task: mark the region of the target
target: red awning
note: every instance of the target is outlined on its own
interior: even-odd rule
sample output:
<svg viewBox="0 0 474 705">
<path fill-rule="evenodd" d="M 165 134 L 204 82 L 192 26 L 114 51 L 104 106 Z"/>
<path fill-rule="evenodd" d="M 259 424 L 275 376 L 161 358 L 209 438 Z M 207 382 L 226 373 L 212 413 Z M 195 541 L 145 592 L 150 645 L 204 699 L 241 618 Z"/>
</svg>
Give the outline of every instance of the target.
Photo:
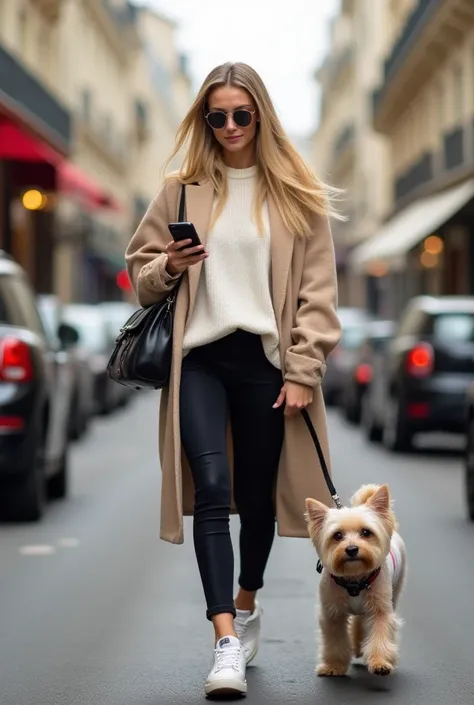
<svg viewBox="0 0 474 705">
<path fill-rule="evenodd" d="M 65 159 L 57 152 L 46 144 L 31 136 L 13 123 L 7 120 L 0 120 L 0 159 L 7 159 L 19 161 L 38 162 L 46 162 L 52 165 L 56 166 Z"/>
<path fill-rule="evenodd" d="M 112 196 L 108 194 L 81 170 L 48 145 L 35 138 L 9 120 L 0 119 L 0 159 L 4 159 L 34 163 L 48 163 L 56 169 L 57 179 L 57 191 L 61 193 L 81 198 L 85 206 L 91 209 L 104 208 L 110 208 L 116 210 L 121 210 L 121 206 Z"/>
</svg>

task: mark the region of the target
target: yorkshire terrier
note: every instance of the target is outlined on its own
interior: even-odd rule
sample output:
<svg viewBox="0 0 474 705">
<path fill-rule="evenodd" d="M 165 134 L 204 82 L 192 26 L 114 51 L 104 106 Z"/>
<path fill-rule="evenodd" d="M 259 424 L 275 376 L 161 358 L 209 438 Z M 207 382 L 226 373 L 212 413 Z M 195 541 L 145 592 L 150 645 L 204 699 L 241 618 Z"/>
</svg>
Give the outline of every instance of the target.
<svg viewBox="0 0 474 705">
<path fill-rule="evenodd" d="M 398 658 L 397 636 L 401 623 L 395 612 L 406 574 L 406 549 L 394 515 L 388 485 L 363 485 L 352 498 L 351 506 L 338 509 L 328 507 L 313 499 L 306 499 L 306 518 L 310 536 L 319 558 L 317 571 L 322 573 L 320 584 L 320 603 L 319 622 L 321 633 L 320 662 L 317 669 L 318 676 L 343 676 L 348 672 L 352 657 L 362 657 L 370 673 L 388 676 L 395 668 Z"/>
</svg>

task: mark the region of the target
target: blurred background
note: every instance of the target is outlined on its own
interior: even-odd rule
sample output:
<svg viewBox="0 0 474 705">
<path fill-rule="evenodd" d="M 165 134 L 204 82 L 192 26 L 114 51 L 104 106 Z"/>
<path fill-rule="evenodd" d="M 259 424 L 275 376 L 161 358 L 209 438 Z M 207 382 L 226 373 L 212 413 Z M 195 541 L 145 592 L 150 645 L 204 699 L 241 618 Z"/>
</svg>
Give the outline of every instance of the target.
<svg viewBox="0 0 474 705">
<path fill-rule="evenodd" d="M 408 617 L 406 648 L 412 663 L 451 636 L 446 669 L 432 670 L 430 685 L 420 679 L 394 700 L 444 705 L 456 690 L 456 705 L 473 702 L 467 679 L 471 635 L 461 612 L 469 609 L 468 595 L 458 588 L 447 618 L 417 590 L 456 577 L 459 586 L 473 584 L 472 561 L 458 565 L 456 555 L 472 555 L 474 487 L 474 2 L 470 0 L 246 0 L 231 4 L 216 0 L 0 0 L 0 509 L 3 522 L 0 537 L 1 622 L 12 637 L 0 644 L 0 677 L 8 705 L 50 705 L 54 686 L 63 703 L 132 703 L 143 685 L 139 669 L 155 652 L 156 620 L 173 632 L 158 660 L 166 702 L 185 702 L 169 679 L 182 630 L 196 633 L 202 598 L 189 539 L 186 544 L 187 561 L 157 540 L 159 501 L 156 395 L 129 391 L 111 382 L 105 371 L 117 332 L 136 306 L 123 256 L 129 240 L 162 182 L 162 165 L 173 147 L 176 130 L 208 70 L 227 60 L 250 62 L 262 75 L 290 137 L 321 178 L 344 190 L 337 207 L 347 219 L 333 222 L 343 339 L 330 357 L 323 385 L 339 492 L 345 497 L 363 482 L 389 481 L 411 540 L 412 564 L 423 565 L 423 574 L 405 606 Z M 287 593 L 300 595 L 294 619 L 304 631 L 313 608 L 313 560 L 306 548 L 280 540 L 269 570 L 277 585 L 287 585 L 284 564 L 309 577 L 295 582 L 273 602 L 276 629 Z M 259 675 L 275 703 L 289 700 L 289 682 L 304 684 L 306 676 L 283 682 Z M 464 676 L 466 700 L 451 679 L 450 660 Z M 127 621 L 128 645 L 116 638 L 120 613 Z M 49 636 L 31 605 L 40 598 Z M 24 658 L 32 667 L 20 682 L 15 675 Z M 189 684 L 202 677 L 200 663 L 189 669 Z M 115 677 L 117 659 L 128 675 L 127 685 Z M 88 662 L 90 653 L 103 669 L 103 680 Z M 418 513 L 431 546 L 421 543 Z M 173 620 L 177 609 L 184 624 L 176 630 Z M 57 561 L 41 569 L 34 560 Z M 268 646 L 282 642 L 275 630 Z M 312 627 L 306 656 L 312 659 Z M 196 697 L 191 684 L 186 703 Z M 76 549 L 74 567 L 67 559 Z"/>
</svg>

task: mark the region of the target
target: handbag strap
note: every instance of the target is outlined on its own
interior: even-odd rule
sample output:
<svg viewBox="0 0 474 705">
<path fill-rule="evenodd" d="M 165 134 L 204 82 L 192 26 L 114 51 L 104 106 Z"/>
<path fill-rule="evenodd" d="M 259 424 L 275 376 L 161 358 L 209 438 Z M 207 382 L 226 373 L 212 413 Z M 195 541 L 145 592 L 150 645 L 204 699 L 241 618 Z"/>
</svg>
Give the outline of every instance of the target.
<svg viewBox="0 0 474 705">
<path fill-rule="evenodd" d="M 335 504 L 338 509 L 343 508 L 334 485 L 331 479 L 317 433 L 311 420 L 308 411 L 302 408 L 301 413 L 311 435 L 320 463 L 324 478 L 332 498 Z"/>
<path fill-rule="evenodd" d="M 186 196 L 186 191 L 185 184 L 182 184 L 181 189 L 179 208 L 178 222 L 184 222 L 185 218 Z"/>
</svg>

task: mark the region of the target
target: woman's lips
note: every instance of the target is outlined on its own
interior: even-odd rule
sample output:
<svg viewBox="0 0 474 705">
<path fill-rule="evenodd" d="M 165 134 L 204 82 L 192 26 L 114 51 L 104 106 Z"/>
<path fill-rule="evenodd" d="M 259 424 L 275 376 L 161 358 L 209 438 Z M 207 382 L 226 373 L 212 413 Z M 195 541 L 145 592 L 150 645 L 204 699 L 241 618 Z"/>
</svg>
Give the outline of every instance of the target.
<svg viewBox="0 0 474 705">
<path fill-rule="evenodd" d="M 226 140 L 233 143 L 234 142 L 239 141 L 237 140 L 241 139 L 241 136 L 229 136 L 231 137 L 227 137 Z"/>
</svg>

